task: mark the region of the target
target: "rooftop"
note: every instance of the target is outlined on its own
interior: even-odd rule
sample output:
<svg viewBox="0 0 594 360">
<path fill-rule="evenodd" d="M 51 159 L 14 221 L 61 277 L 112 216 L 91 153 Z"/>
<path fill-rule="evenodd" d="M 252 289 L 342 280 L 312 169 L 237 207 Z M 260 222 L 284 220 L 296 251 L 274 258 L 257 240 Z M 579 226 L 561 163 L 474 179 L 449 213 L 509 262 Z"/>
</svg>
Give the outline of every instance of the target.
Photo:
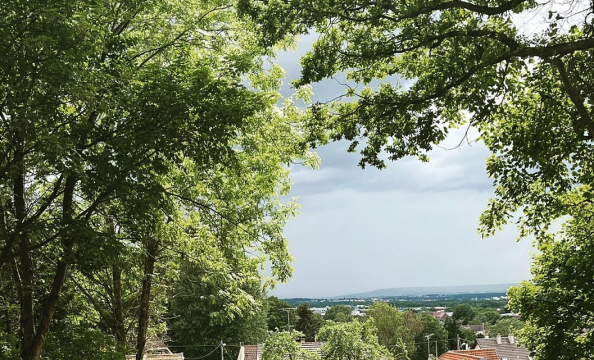
<svg viewBox="0 0 594 360">
<path fill-rule="evenodd" d="M 530 351 L 525 348 L 516 342 L 514 336 L 504 337 L 498 337 L 491 338 L 477 338 L 475 349 L 480 348 L 480 349 L 493 348 L 495 349 L 500 359 L 519 360 L 531 360 Z"/>
<path fill-rule="evenodd" d="M 460 350 L 450 351 L 444 354 L 439 357 L 440 360 L 500 360 L 495 349 L 480 349 L 476 350 Z"/>
</svg>

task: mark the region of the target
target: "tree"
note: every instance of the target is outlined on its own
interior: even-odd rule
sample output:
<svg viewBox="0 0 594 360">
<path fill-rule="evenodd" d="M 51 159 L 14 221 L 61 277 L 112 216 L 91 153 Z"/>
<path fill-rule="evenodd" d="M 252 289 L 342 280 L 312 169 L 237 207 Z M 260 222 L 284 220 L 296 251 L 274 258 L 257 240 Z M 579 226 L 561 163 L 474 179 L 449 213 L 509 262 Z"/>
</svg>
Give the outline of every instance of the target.
<svg viewBox="0 0 594 360">
<path fill-rule="evenodd" d="M 352 311 L 350 306 L 344 305 L 337 305 L 329 308 L 324 316 L 324 320 L 331 320 L 337 322 L 345 322 L 352 321 L 353 318 L 351 314 Z"/>
<path fill-rule="evenodd" d="M 535 260 L 535 280 L 510 293 L 513 306 L 532 321 L 521 339 L 542 359 L 567 353 L 568 358 L 587 358 L 594 345 L 594 339 L 569 328 L 590 329 L 591 317 L 580 299 L 588 299 L 592 288 L 585 280 L 590 275 L 591 267 L 581 260 L 590 256 L 589 224 L 594 181 L 594 108 L 591 103 L 594 98 L 594 25 L 591 2 L 575 1 L 569 8 L 549 7 L 549 3 L 524 0 L 494 1 L 347 1 L 275 1 L 241 0 L 240 5 L 243 14 L 261 23 L 262 43 L 272 43 L 289 36 L 314 30 L 321 35 L 301 61 L 303 68 L 301 78 L 295 81 L 296 86 L 313 83 L 341 72 L 352 82 L 369 84 L 373 79 L 383 81 L 378 88 L 345 86 L 345 96 L 329 103 L 316 104 L 310 108 L 309 139 L 313 145 L 343 139 L 351 142 L 350 151 L 361 149 L 361 165 L 385 167 L 385 159 L 395 160 L 411 155 L 427 161 L 427 153 L 438 145 L 451 129 L 465 125 L 480 132 L 480 139 L 493 154 L 487 161 L 487 173 L 494 180 L 495 194 L 478 222 L 482 236 L 491 236 L 511 221 L 518 224 L 520 237 L 535 236 L 537 246 L 546 252 Z M 544 13 L 541 29 L 526 30 L 516 19 Z M 551 271 L 561 264 L 554 251 L 559 251 L 565 260 L 572 259 L 573 267 L 559 267 L 559 275 Z M 557 234 L 547 232 L 553 223 L 563 223 L 566 229 Z M 404 83 L 384 79 L 396 74 Z M 543 325 L 545 335 L 536 335 L 538 325 Z M 535 299 L 543 300 L 538 307 Z"/>
<path fill-rule="evenodd" d="M 274 296 L 271 296 L 266 299 L 267 307 L 267 317 L 268 329 L 271 331 L 279 331 L 285 329 L 288 331 L 290 328 L 294 328 L 297 321 L 297 314 L 292 310 L 288 310 L 291 308 L 290 304 Z M 287 312 L 292 312 L 288 314 Z"/>
<path fill-rule="evenodd" d="M 477 337 L 475 332 L 469 329 L 465 328 L 460 328 L 459 333 L 461 340 L 465 342 L 470 346 L 474 343 Z"/>
<path fill-rule="evenodd" d="M 293 360 L 318 360 L 322 358 L 317 353 L 301 348 L 299 339 L 304 336 L 304 334 L 296 331 L 284 331 L 282 332 L 271 332 L 270 335 L 263 346 L 262 353 L 262 360 L 282 360 L 286 359 Z"/>
<path fill-rule="evenodd" d="M 322 347 L 322 352 L 327 360 L 381 360 L 389 357 L 389 353 L 386 348 L 379 344 L 373 320 L 369 320 L 361 323 L 357 319 L 351 322 L 337 323 L 330 321 L 320 330 L 319 337 L 324 343 Z"/>
<path fill-rule="evenodd" d="M 447 332 L 449 348 L 451 350 L 456 350 L 460 344 L 456 344 L 456 339 L 460 338 L 460 340 L 470 345 L 476 340 L 476 335 L 473 330 L 468 329 L 464 329 L 460 327 L 461 323 L 453 318 L 448 318 L 445 323 L 444 327 Z"/>
<path fill-rule="evenodd" d="M 380 302 L 375 302 L 368 312 L 370 318 L 373 319 L 374 325 L 377 329 L 377 335 L 379 344 L 389 349 L 393 355 L 404 359 L 404 353 L 414 359 L 416 350 L 415 341 L 415 337 L 422 332 L 422 322 L 415 314 L 409 311 L 404 313 L 397 308 L 386 303 Z"/>
<path fill-rule="evenodd" d="M 175 349 L 183 352 L 186 357 L 203 357 L 210 352 L 212 348 L 193 347 L 192 344 L 215 344 L 221 341 L 231 345 L 236 345 L 242 342 L 248 344 L 262 344 L 268 335 L 268 328 L 266 320 L 266 305 L 264 304 L 256 308 L 250 308 L 230 316 L 226 307 L 235 304 L 225 299 L 220 292 L 223 286 L 202 280 L 202 270 L 194 264 L 188 262 L 181 264 L 180 277 L 173 286 L 173 292 L 175 296 L 170 303 L 170 334 L 174 342 L 188 346 Z M 261 289 L 254 284 L 247 283 L 239 285 L 249 294 L 260 303 L 264 302 Z M 230 356 L 237 356 L 238 347 L 231 347 L 227 350 Z M 212 355 L 212 359 L 220 357 L 218 353 Z"/>
<path fill-rule="evenodd" d="M 510 310 L 520 313 L 526 324 L 521 330 L 514 326 L 514 332 L 518 334 L 521 342 L 530 349 L 535 351 L 535 359 L 543 359 L 554 358 L 563 360 L 567 359 L 590 358 L 594 355 L 594 339 L 589 330 L 594 319 L 588 299 L 594 294 L 591 284 L 591 280 L 594 274 L 590 261 L 594 253 L 591 218 L 593 211 L 588 188 L 582 188 L 570 202 L 576 205 L 568 211 L 571 217 L 563 226 L 559 234 L 543 234 L 538 244 L 539 253 L 535 256 L 531 271 L 534 278 L 529 282 L 524 282 L 508 291 Z"/>
<path fill-rule="evenodd" d="M 496 321 L 500 319 L 500 313 L 495 310 L 479 310 L 474 317 L 470 323 L 479 325 L 482 324 L 494 324 Z"/>
<path fill-rule="evenodd" d="M 486 330 L 491 337 L 495 337 L 497 335 L 505 336 L 512 335 L 517 331 L 524 327 L 524 322 L 520 320 L 513 318 L 502 318 L 495 323 L 496 324 L 486 326 Z"/>
<path fill-rule="evenodd" d="M 453 319 L 455 320 L 459 320 L 465 325 L 467 324 L 474 319 L 476 313 L 472 306 L 468 304 L 460 304 L 455 307 L 453 313 Z"/>
<path fill-rule="evenodd" d="M 240 285 L 242 281 L 258 281 L 268 287 L 291 276 L 290 257 L 282 228 L 287 218 L 296 213 L 296 204 L 280 202 L 290 186 L 287 165 L 299 158 L 309 163 L 299 125 L 301 114 L 293 105 L 278 107 L 281 70 L 262 60 L 273 52 L 255 43 L 252 22 L 239 19 L 231 1 L 53 1 L 12 2 L 0 8 L 0 77 L 7 86 L 0 87 L 0 274 L 14 274 L 7 298 L 19 299 L 18 322 L 19 349 L 22 360 L 40 360 L 47 340 L 68 341 L 68 336 L 52 336 L 51 328 L 59 321 L 69 322 L 62 329 L 76 329 L 82 317 L 91 329 L 115 335 L 122 342 L 121 304 L 111 304 L 113 291 L 93 281 L 99 268 L 117 276 L 116 261 L 105 262 L 111 267 L 100 267 L 103 260 L 139 256 L 127 279 L 136 283 L 138 316 L 130 323 L 138 359 L 143 357 L 145 337 L 162 327 L 162 306 L 167 298 L 165 290 L 175 276 L 177 262 L 164 259 L 193 259 L 206 274 L 200 280 L 224 286 L 226 310 L 233 314 L 255 306 L 253 299 Z M 66 309 L 64 299 L 74 281 L 105 302 L 80 314 L 58 314 Z M 258 273 L 263 263 L 273 264 L 269 278 Z M 97 313 L 115 310 L 113 325 Z M 91 349 L 100 343 L 94 332 L 88 338 Z M 125 294 L 112 299 L 124 300 Z"/>
<path fill-rule="evenodd" d="M 439 322 L 439 321 L 429 314 L 425 314 L 420 317 L 422 324 L 422 331 L 416 335 L 415 340 L 416 346 L 415 359 L 420 360 L 425 360 L 429 358 L 429 355 L 435 353 L 435 342 L 437 342 L 437 348 L 438 356 L 448 351 L 448 333 Z M 429 349 L 430 353 L 427 352 L 427 340 L 426 336 L 432 335 L 429 339 L 430 344 Z"/>
<path fill-rule="evenodd" d="M 296 330 L 302 332 L 305 336 L 305 341 L 315 341 L 317 336 L 318 332 L 324 323 L 324 319 L 320 315 L 315 313 L 309 309 L 309 305 L 306 303 L 299 305 L 296 310 L 298 318 L 295 326 Z"/>
</svg>

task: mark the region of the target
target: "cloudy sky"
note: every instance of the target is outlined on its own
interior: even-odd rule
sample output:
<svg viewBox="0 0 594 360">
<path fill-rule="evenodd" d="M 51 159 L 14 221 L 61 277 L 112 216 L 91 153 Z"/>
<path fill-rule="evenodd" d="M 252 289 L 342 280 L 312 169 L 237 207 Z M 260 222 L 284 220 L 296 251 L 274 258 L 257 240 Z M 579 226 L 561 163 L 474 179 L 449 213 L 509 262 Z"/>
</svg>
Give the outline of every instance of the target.
<svg viewBox="0 0 594 360">
<path fill-rule="evenodd" d="M 290 248 L 295 257 L 293 278 L 287 283 L 279 286 L 271 293 L 280 297 L 314 297 L 335 296 L 377 289 L 395 287 L 435 286 L 513 283 L 529 278 L 531 240 L 516 241 L 516 231 L 512 226 L 494 237 L 484 240 L 476 233 L 478 219 L 493 191 L 492 182 L 485 174 L 485 160 L 489 153 L 481 143 L 473 143 L 451 151 L 439 149 L 433 150 L 429 164 L 411 158 L 389 163 L 387 169 L 381 171 L 374 168 L 361 169 L 357 166 L 359 155 L 346 152 L 349 143 L 339 142 L 316 149 L 323 163 L 317 171 L 297 166 L 292 172 L 293 187 L 292 196 L 298 196 L 302 207 L 300 216 L 289 222 L 285 232 L 289 239 Z M 303 36 L 296 52 L 282 53 L 278 61 L 286 70 L 288 79 L 299 77 L 300 69 L 298 59 L 311 45 L 316 36 Z M 339 82 L 330 79 L 314 85 L 315 101 L 326 101 L 342 94 L 343 89 Z M 452 133 L 443 145 L 447 148 L 458 144 L 463 137 L 465 128 Z M 283 92 L 287 95 L 292 93 L 287 84 Z M 477 139 L 475 132 L 469 138 Z"/>
</svg>

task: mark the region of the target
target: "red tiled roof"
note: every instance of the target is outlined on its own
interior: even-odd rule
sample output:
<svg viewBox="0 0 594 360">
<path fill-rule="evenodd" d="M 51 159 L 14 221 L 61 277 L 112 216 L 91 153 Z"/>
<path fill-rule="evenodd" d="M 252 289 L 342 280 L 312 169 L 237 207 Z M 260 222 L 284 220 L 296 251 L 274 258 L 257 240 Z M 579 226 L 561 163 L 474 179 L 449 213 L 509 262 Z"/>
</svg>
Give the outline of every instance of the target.
<svg viewBox="0 0 594 360">
<path fill-rule="evenodd" d="M 440 360 L 478 360 L 482 359 L 491 360 L 500 360 L 495 349 L 478 349 L 476 350 L 458 350 L 450 351 L 446 353 L 439 357 Z"/>
<path fill-rule="evenodd" d="M 482 357 L 488 360 L 499 360 L 499 357 L 496 350 L 492 348 L 484 348 L 486 349 L 464 350 L 457 350 L 453 352 L 460 354 L 461 353 Z"/>
<path fill-rule="evenodd" d="M 263 345 L 259 344 L 257 345 L 243 345 L 239 355 L 238 360 L 261 360 Z M 300 345 L 301 349 L 308 350 L 316 353 L 321 356 L 323 354 L 321 353 L 322 343 L 320 342 L 301 342 Z M 243 350 L 243 356 L 241 353 Z"/>
<path fill-rule="evenodd" d="M 441 355 L 438 360 L 479 360 L 482 359 L 478 356 L 471 355 L 467 355 L 455 353 L 450 351 Z"/>
<path fill-rule="evenodd" d="M 261 352 L 261 345 L 243 345 L 244 351 L 244 360 L 259 360 L 259 356 Z"/>
</svg>

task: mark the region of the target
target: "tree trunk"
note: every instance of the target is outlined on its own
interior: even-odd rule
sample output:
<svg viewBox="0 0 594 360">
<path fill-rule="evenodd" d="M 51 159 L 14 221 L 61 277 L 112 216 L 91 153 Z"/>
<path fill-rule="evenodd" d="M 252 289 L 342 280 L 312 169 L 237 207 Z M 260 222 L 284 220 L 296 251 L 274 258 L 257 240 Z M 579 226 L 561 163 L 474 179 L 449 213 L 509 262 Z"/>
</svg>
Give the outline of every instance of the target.
<svg viewBox="0 0 594 360">
<path fill-rule="evenodd" d="M 4 275 L 0 267 L 0 296 L 2 296 L 3 304 L 2 304 L 5 321 L 4 331 L 8 334 L 12 334 L 12 320 L 10 312 L 10 305 L 7 292 L 4 283 Z"/>
<path fill-rule="evenodd" d="M 3 299 L 3 307 L 5 322 L 5 329 L 4 331 L 8 334 L 12 334 L 12 320 L 9 307 L 10 303 L 9 302 L 7 293 L 6 288 L 4 284 L 4 275 L 3 271 L 4 267 L 4 264 L 0 262 L 0 287 L 1 295 Z M 0 203 L 0 236 L 5 240 L 8 247 L 9 247 L 8 240 L 6 237 L 7 233 L 6 220 L 6 216 L 4 204 Z M 10 264 L 9 266 L 9 273 L 10 271 Z"/>
<path fill-rule="evenodd" d="M 65 282 L 73 244 L 73 238 L 68 228 L 72 221 L 73 215 L 73 202 L 75 185 L 77 180 L 71 175 L 66 178 L 64 189 L 62 211 L 62 221 L 64 228 L 62 236 L 62 255 L 57 264 L 56 271 L 50 292 L 46 300 L 43 310 L 42 316 L 35 336 L 30 346 L 22 348 L 22 360 L 39 360 L 44 343 L 49 330 L 50 324 L 56 309 L 61 291 Z"/>
<path fill-rule="evenodd" d="M 126 331 L 124 323 L 123 309 L 122 290 L 121 276 L 122 274 L 122 268 L 117 264 L 112 267 L 113 290 L 114 322 L 114 335 L 117 343 L 121 346 L 125 347 L 126 343 Z"/>
<path fill-rule="evenodd" d="M 22 138 L 17 133 L 17 141 L 15 153 L 15 161 L 18 165 L 13 185 L 13 199 L 15 211 L 16 225 L 16 235 L 18 239 L 19 262 L 18 273 L 19 288 L 20 308 L 20 330 L 22 339 L 21 344 L 23 351 L 32 345 L 35 333 L 34 320 L 33 289 L 33 273 L 32 264 L 28 250 L 30 246 L 30 242 L 27 230 L 22 227 L 26 217 L 25 184 L 25 170 Z"/>
<path fill-rule="evenodd" d="M 140 313 L 138 331 L 136 360 L 142 360 L 144 355 L 150 312 L 150 300 L 152 284 L 152 280 L 154 272 L 154 267 L 158 250 L 158 242 L 154 239 L 149 239 L 147 246 L 147 255 L 144 266 L 144 277 L 142 287 L 140 306 Z"/>
</svg>

